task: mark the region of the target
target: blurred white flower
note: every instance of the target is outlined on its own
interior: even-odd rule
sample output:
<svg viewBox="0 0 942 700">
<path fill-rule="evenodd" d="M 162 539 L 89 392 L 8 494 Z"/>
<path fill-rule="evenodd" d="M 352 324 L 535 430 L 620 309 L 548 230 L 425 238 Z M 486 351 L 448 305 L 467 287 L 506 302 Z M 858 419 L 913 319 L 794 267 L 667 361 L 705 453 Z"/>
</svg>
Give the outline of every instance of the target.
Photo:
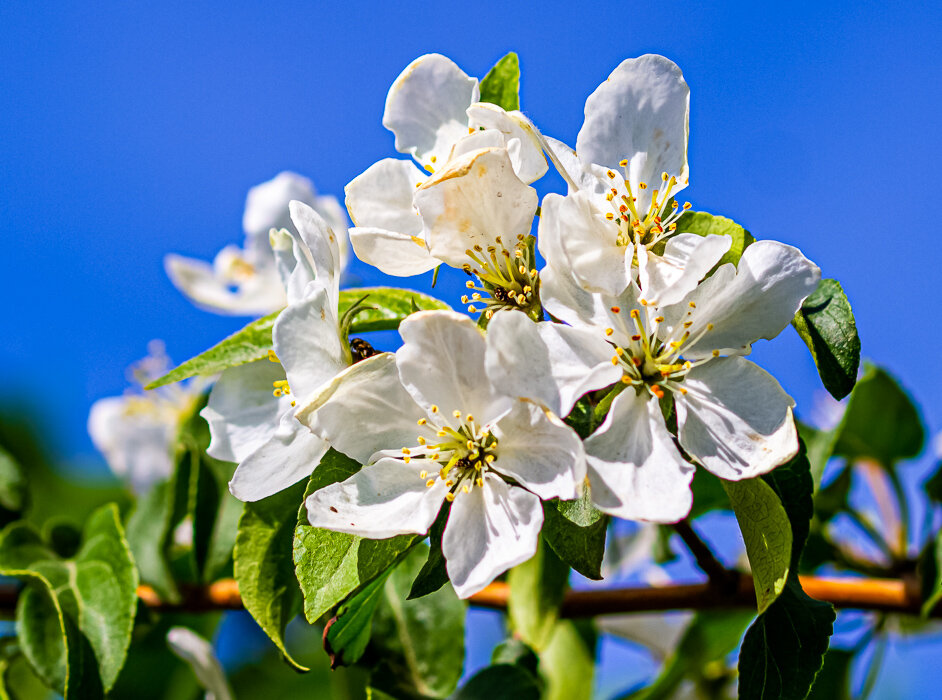
<svg viewBox="0 0 942 700">
<path fill-rule="evenodd" d="M 123 396 L 100 399 L 93 404 L 88 419 L 88 431 L 95 446 L 103 455 L 114 473 L 129 483 L 135 492 L 142 493 L 155 483 L 168 477 L 173 471 L 178 434 L 182 422 L 191 415 L 205 382 L 199 380 L 169 385 L 144 393 L 143 386 L 165 374 L 172 366 L 161 341 L 153 341 L 148 346 L 149 356 L 129 368 L 129 379 L 134 385 Z"/>
<path fill-rule="evenodd" d="M 312 207 L 337 234 L 340 254 L 340 270 L 345 269 L 348 253 L 347 217 L 337 199 L 329 195 L 318 195 L 310 179 L 287 171 L 249 190 L 242 224 L 246 235 L 242 248 L 235 245 L 226 246 L 217 254 L 212 264 L 196 259 L 170 254 L 165 257 L 165 269 L 173 284 L 196 305 L 206 310 L 222 314 L 255 316 L 268 314 L 285 306 L 286 298 L 269 240 L 269 232 L 274 229 L 294 231 L 289 212 L 289 201 L 298 200 Z"/>
<path fill-rule="evenodd" d="M 205 695 L 206 700 L 234 700 L 234 696 L 221 666 L 210 643 L 198 634 L 186 627 L 177 626 L 170 629 L 167 634 L 167 643 L 172 652 L 189 664 L 202 687 L 207 691 Z"/>
</svg>

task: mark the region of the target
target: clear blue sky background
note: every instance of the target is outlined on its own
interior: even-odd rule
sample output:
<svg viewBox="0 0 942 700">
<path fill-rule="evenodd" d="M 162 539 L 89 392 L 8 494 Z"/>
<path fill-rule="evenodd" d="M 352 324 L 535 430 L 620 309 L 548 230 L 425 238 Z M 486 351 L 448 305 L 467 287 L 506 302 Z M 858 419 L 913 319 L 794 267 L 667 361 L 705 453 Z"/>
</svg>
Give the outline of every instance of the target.
<svg viewBox="0 0 942 700">
<path fill-rule="evenodd" d="M 942 7 L 936 3 L 587 3 L 355 3 L 31 3 L 11 1 L 0 4 L 0 289 L 4 322 L 0 347 L 0 397 L 30 397 L 48 419 L 50 438 L 68 458 L 94 454 L 84 426 L 90 402 L 125 389 L 124 367 L 144 355 L 147 340 L 162 337 L 178 362 L 209 346 L 245 322 L 199 312 L 176 292 L 164 276 L 161 257 L 170 250 L 209 259 L 226 243 L 239 241 L 246 189 L 286 168 L 311 176 L 322 192 L 341 194 L 344 184 L 381 157 L 393 155 L 393 139 L 380 123 L 387 88 L 402 68 L 421 53 L 436 51 L 450 56 L 470 74 L 480 76 L 509 49 L 521 54 L 523 108 L 546 133 L 574 143 L 586 97 L 624 57 L 660 52 L 680 64 L 691 87 L 690 198 L 696 208 L 730 216 L 761 238 L 775 238 L 798 246 L 830 276 L 841 280 L 854 306 L 866 356 L 890 368 L 923 403 L 933 432 L 942 425 L 942 375 L 933 365 L 942 334 L 938 321 L 940 234 L 932 208 L 941 198 L 936 166 L 942 158 L 938 127 L 942 104 Z M 806 411 L 819 384 L 809 356 L 789 329 L 778 341 L 758 347 L 754 357 L 776 375 Z M 370 284 L 384 281 L 377 272 L 357 264 L 351 272 Z M 448 284 L 445 299 L 456 303 L 458 285 Z"/>
</svg>

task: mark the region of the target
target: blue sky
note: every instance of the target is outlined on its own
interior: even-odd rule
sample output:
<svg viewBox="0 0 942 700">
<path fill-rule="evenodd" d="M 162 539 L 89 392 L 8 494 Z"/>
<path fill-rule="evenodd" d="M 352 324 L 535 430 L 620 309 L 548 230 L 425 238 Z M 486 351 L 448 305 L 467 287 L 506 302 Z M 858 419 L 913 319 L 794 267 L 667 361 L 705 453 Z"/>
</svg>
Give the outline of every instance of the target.
<svg viewBox="0 0 942 700">
<path fill-rule="evenodd" d="M 942 428 L 942 376 L 932 360 L 941 340 L 937 287 L 942 257 L 933 206 L 941 194 L 935 167 L 942 157 L 938 115 L 942 109 L 942 7 L 932 3 L 503 3 L 364 3 L 143 3 L 48 4 L 7 2 L 0 5 L 0 284 L 5 329 L 0 344 L 0 397 L 41 406 L 52 440 L 68 458 L 93 456 L 84 425 L 91 401 L 125 389 L 125 367 L 145 354 L 147 341 L 160 337 L 178 362 L 207 347 L 245 322 L 198 311 L 176 292 L 164 276 L 161 257 L 171 251 L 210 259 L 223 244 L 239 241 L 246 189 L 288 168 L 312 177 L 321 192 L 341 195 L 343 185 L 379 158 L 394 155 L 392 137 L 380 123 L 387 88 L 401 69 L 422 52 L 443 52 L 478 77 L 509 49 L 521 54 L 523 108 L 545 133 L 574 143 L 586 97 L 624 57 L 660 52 L 679 63 L 691 88 L 690 198 L 695 208 L 732 217 L 760 238 L 775 238 L 797 246 L 844 285 L 856 313 L 865 356 L 890 368 L 923 403 L 931 430 Z M 790 329 L 780 339 L 757 345 L 754 357 L 781 380 L 806 414 L 819 383 L 808 354 Z M 367 283 L 383 283 L 379 273 L 357 264 L 351 272 Z M 457 304 L 457 285 L 444 286 L 445 300 Z"/>
</svg>

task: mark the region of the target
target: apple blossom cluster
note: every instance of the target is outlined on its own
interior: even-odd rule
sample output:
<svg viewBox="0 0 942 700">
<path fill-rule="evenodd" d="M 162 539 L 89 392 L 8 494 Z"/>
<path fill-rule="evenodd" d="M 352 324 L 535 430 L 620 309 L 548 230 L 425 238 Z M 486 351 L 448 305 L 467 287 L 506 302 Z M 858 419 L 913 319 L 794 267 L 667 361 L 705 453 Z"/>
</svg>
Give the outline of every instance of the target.
<svg viewBox="0 0 942 700">
<path fill-rule="evenodd" d="M 749 243 L 698 228 L 677 196 L 689 185 L 688 151 L 689 89 L 678 66 L 657 54 L 626 60 L 588 97 L 575 149 L 542 133 L 527 114 L 482 99 L 482 85 L 443 55 L 420 56 L 394 81 L 382 117 L 404 159 L 381 158 L 344 189 L 352 229 L 332 198 L 317 197 L 309 181 L 287 172 L 249 192 L 243 248 L 225 247 L 211 265 L 171 255 L 166 267 L 175 285 L 200 306 L 225 313 L 265 314 L 282 309 L 273 324 L 269 357 L 227 368 L 216 381 L 202 414 L 211 429 L 210 456 L 237 464 L 230 491 L 244 502 L 262 500 L 309 476 L 331 447 L 363 466 L 354 476 L 311 492 L 304 504 L 312 526 L 377 539 L 428 532 L 439 517 L 446 519 L 441 545 L 449 578 L 460 597 L 468 597 L 536 553 L 547 500 L 586 498 L 603 513 L 632 520 L 669 524 L 685 518 L 692 506 L 691 480 L 698 467 L 728 481 L 752 479 L 790 460 L 799 449 L 791 399 L 773 377 L 746 358 L 756 340 L 774 338 L 787 326 L 820 281 L 820 270 L 795 247 L 767 239 Z M 385 353 L 349 335 L 359 315 L 371 309 L 368 289 L 358 302 L 341 304 L 340 287 L 348 234 L 357 258 L 389 275 L 412 278 L 444 265 L 466 275 L 462 311 L 416 310 L 400 321 L 401 348 Z M 541 196 L 532 185 L 553 167 L 568 191 Z"/>
</svg>

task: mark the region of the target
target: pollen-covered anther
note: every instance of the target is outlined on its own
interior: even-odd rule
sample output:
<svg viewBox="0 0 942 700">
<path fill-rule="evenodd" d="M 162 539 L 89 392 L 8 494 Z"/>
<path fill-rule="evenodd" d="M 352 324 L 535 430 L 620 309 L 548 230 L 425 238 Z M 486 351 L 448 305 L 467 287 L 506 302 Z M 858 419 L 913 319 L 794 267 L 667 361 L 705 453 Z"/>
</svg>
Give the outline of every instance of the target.
<svg viewBox="0 0 942 700">
<path fill-rule="evenodd" d="M 453 492 L 450 492 L 446 493 L 445 497 L 447 501 L 452 502 L 455 500 L 455 495 Z"/>
<path fill-rule="evenodd" d="M 409 455 L 411 452 L 410 448 L 404 447 L 401 449 L 403 455 Z"/>
<path fill-rule="evenodd" d="M 614 333 L 614 329 L 612 328 L 606 328 L 605 331 L 604 330 L 606 336 L 610 336 Z"/>
<path fill-rule="evenodd" d="M 636 367 L 640 367 L 642 364 L 642 359 L 637 357 L 631 357 L 632 365 L 633 363 Z"/>
<path fill-rule="evenodd" d="M 474 418 L 472 414 L 466 414 L 466 421 L 470 423 L 474 423 Z"/>
<path fill-rule="evenodd" d="M 439 409 L 438 406 L 433 404 L 434 405 L 431 405 L 429 410 L 430 410 L 431 413 L 438 413 Z"/>
<path fill-rule="evenodd" d="M 420 445 L 424 446 L 426 443 L 426 439 L 422 436 L 418 436 L 417 439 L 417 443 Z"/>
<path fill-rule="evenodd" d="M 632 383 L 632 380 L 630 376 L 626 374 L 623 374 L 620 379 L 620 381 L 624 384 L 628 385 Z"/>
<path fill-rule="evenodd" d="M 425 484 L 427 488 L 431 488 L 435 483 L 435 480 L 436 479 L 432 478 L 427 480 Z"/>
<path fill-rule="evenodd" d="M 616 176 L 614 172 L 608 169 L 607 174 L 610 179 L 615 179 Z"/>
<path fill-rule="evenodd" d="M 458 410 L 454 410 L 452 414 L 456 419 L 460 419 L 461 417 L 461 412 Z"/>
<path fill-rule="evenodd" d="M 628 165 L 628 160 L 626 159 L 622 159 L 619 163 L 620 166 L 623 167 L 627 167 Z"/>
<path fill-rule="evenodd" d="M 267 355 L 268 360 L 271 362 L 276 363 L 280 363 L 279 359 L 275 353 L 274 350 L 269 349 Z"/>
<path fill-rule="evenodd" d="M 659 399 L 664 398 L 664 391 L 660 386 L 656 385 L 650 385 L 649 388 L 652 394 Z"/>
<path fill-rule="evenodd" d="M 471 289 L 473 289 L 475 285 L 473 281 L 469 280 L 465 282 L 465 284 L 466 288 Z"/>
<path fill-rule="evenodd" d="M 617 366 L 619 362 L 619 357 L 616 353 L 611 359 L 612 365 Z"/>
<path fill-rule="evenodd" d="M 683 205 L 683 209 L 685 210 L 689 210 L 692 206 L 693 205 L 689 202 L 685 202 Z"/>
<path fill-rule="evenodd" d="M 612 306 L 610 310 L 614 313 L 619 313 L 620 311 L 620 307 L 616 306 Z"/>
<path fill-rule="evenodd" d="M 421 426 L 427 424 L 427 419 L 423 417 L 417 420 L 417 424 Z"/>
<path fill-rule="evenodd" d="M 482 477 L 478 477 L 475 482 L 476 484 L 479 488 L 483 488 L 484 484 L 484 481 Z"/>
<path fill-rule="evenodd" d="M 640 341 L 642 336 L 640 334 L 636 334 L 631 336 L 631 340 L 635 342 L 636 342 Z"/>
<path fill-rule="evenodd" d="M 643 190 L 647 189 L 647 184 L 643 182 L 640 182 L 639 184 L 639 188 Z"/>
<path fill-rule="evenodd" d="M 630 316 L 634 319 L 640 319 L 640 313 L 638 309 L 632 309 L 630 312 Z"/>
<path fill-rule="evenodd" d="M 426 479 L 428 477 L 428 473 L 427 470 L 423 470 L 419 473 L 419 477 L 422 479 Z"/>
</svg>

